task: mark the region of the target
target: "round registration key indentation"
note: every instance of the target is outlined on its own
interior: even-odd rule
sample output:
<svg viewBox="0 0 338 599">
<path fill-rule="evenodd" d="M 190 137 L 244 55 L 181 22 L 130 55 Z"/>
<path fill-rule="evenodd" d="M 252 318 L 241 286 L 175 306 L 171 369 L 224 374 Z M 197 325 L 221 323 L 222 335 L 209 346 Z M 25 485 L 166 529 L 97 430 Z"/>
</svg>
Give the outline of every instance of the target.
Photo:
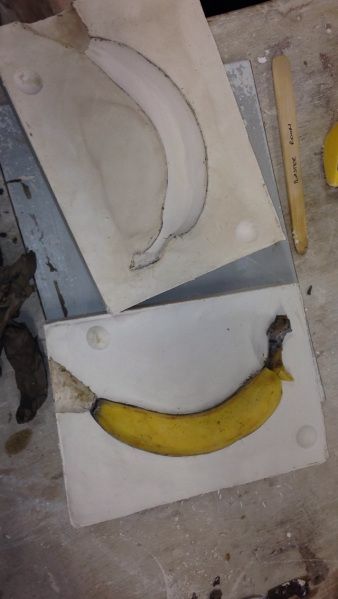
<svg viewBox="0 0 338 599">
<path fill-rule="evenodd" d="M 42 80 L 39 74 L 31 69 L 27 68 L 22 68 L 17 70 L 14 74 L 14 81 L 19 90 L 26 94 L 33 95 L 38 93 L 42 89 L 43 85 Z"/>
<path fill-rule="evenodd" d="M 110 342 L 110 335 L 108 331 L 104 327 L 96 325 L 89 328 L 86 335 L 87 341 L 90 347 L 101 350 L 106 348 Z"/>
<path fill-rule="evenodd" d="M 251 221 L 247 220 L 242 220 L 244 221 L 240 221 L 236 227 L 235 234 L 237 239 L 242 242 L 247 243 L 254 241 L 257 237 L 257 233 L 255 225 Z"/>
<path fill-rule="evenodd" d="M 315 445 L 317 438 L 317 431 L 313 426 L 309 425 L 304 425 L 297 431 L 296 438 L 298 445 L 303 448 L 309 448 Z"/>
</svg>

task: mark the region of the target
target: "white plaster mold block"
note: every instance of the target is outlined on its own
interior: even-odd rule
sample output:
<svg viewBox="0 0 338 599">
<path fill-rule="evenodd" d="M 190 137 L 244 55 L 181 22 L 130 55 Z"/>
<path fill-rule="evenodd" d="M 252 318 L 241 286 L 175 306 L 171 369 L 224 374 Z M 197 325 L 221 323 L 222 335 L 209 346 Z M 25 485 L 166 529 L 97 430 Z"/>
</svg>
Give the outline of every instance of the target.
<svg viewBox="0 0 338 599">
<path fill-rule="evenodd" d="M 46 326 L 48 356 L 88 387 L 76 409 L 78 413 L 67 413 L 69 406 L 74 407 L 72 394 L 78 395 L 74 381 L 61 376 L 58 366 L 52 373 L 52 383 L 58 411 L 57 418 L 70 517 L 76 527 L 124 516 L 138 511 L 210 491 L 245 483 L 323 462 L 327 456 L 324 424 L 321 404 L 323 393 L 315 360 L 313 355 L 298 285 L 294 284 L 231 294 L 224 296 L 129 311 L 115 316 L 106 315 L 51 324 Z M 294 377 L 294 382 L 284 382 L 281 404 L 264 425 L 251 435 L 220 451 L 201 456 L 174 458 L 152 454 L 127 446 L 107 434 L 95 421 L 88 410 L 95 396 L 159 411 L 178 413 L 199 411 L 215 405 L 230 395 L 250 376 L 262 368 L 268 348 L 266 330 L 277 314 L 288 314 L 293 329 L 284 340 L 283 359 L 286 368 Z"/>
<path fill-rule="evenodd" d="M 114 313 L 283 239 L 283 234 L 265 186 L 216 47 L 198 0 L 145 0 L 136 3 L 131 0 L 78 0 L 72 9 L 44 21 L 28 25 L 16 23 L 0 27 L 0 74 L 64 215 L 109 310 Z"/>
</svg>

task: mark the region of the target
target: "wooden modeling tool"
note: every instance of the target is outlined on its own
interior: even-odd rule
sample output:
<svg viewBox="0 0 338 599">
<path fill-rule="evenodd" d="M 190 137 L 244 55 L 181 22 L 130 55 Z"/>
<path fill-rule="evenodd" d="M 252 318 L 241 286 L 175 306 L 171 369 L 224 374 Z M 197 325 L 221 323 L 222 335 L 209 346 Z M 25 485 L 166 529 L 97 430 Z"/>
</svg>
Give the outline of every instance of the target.
<svg viewBox="0 0 338 599">
<path fill-rule="evenodd" d="M 308 242 L 303 185 L 301 170 L 299 137 L 296 116 L 296 108 L 293 90 L 291 69 L 289 59 L 285 56 L 276 56 L 272 62 L 273 78 L 283 158 L 292 230 L 292 234 L 296 251 L 300 254 L 304 254 L 307 250 Z"/>
</svg>

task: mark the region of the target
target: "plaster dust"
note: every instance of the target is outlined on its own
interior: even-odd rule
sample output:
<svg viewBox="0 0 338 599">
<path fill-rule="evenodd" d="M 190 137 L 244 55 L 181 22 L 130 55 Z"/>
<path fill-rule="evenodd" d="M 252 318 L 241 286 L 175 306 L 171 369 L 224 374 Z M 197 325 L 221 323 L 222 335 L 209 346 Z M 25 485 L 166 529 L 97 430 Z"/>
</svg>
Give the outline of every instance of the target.
<svg viewBox="0 0 338 599">
<path fill-rule="evenodd" d="M 75 6 L 80 22 L 73 9 L 43 22 L 28 26 L 11 24 L 0 29 L 0 71 L 4 82 L 72 232 L 109 310 L 117 312 L 284 238 L 266 189 L 214 42 L 197 0 L 171 2 L 169 11 L 165 2 L 146 1 L 136 7 L 134 3 L 101 0 L 95 4 L 79 1 Z M 99 44 L 93 37 L 106 39 L 106 44 L 126 46 L 148 65 L 163 72 L 167 81 L 186 102 L 198 126 L 206 150 L 206 160 L 197 156 L 198 142 L 175 127 L 179 111 L 174 101 L 168 103 L 166 114 L 173 124 L 163 132 L 159 126 L 160 95 L 143 110 L 133 90 L 127 95 L 113 81 L 121 60 L 111 67 L 108 77 L 90 58 L 94 59 L 93 48 Z M 133 259 L 152 244 L 165 222 L 166 212 L 183 215 L 181 223 L 165 230 L 165 238 L 177 232 L 161 249 L 156 264 L 132 270 Z M 42 82 L 42 90 L 32 95 L 24 94 L 15 84 L 14 73 L 25 68 L 34 70 Z M 249 221 L 258 234 L 244 241 L 236 235 L 236 228 L 241 221 Z M 170 136 L 176 132 L 182 149 L 175 157 L 174 170 L 168 151 Z M 195 190 L 193 196 L 172 193 L 173 199 L 165 205 L 171 188 Z M 204 167 L 207 175 L 207 189 L 205 194 Z M 124 86 L 125 76 L 118 84 Z M 159 85 L 159 95 L 165 87 Z M 182 118 L 186 129 L 187 117 Z M 102 67 L 108 72 L 107 62 Z"/>
</svg>

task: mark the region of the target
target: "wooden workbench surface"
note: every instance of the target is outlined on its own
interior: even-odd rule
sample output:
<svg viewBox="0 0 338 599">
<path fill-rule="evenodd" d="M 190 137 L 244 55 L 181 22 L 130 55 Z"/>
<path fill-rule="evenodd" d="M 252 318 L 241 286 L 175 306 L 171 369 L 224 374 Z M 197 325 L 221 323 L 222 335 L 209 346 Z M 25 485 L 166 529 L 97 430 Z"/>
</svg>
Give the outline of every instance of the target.
<svg viewBox="0 0 338 599">
<path fill-rule="evenodd" d="M 7 566 L 0 574 L 3 599 L 60 597 L 91 599 L 208 599 L 215 578 L 219 576 L 224 599 L 237 599 L 265 591 L 270 587 L 296 576 L 309 575 L 318 588 L 316 599 L 333 599 L 338 596 L 338 238 L 338 190 L 329 190 L 324 181 L 321 156 L 324 135 L 338 116 L 338 0 L 273 0 L 264 4 L 213 18 L 209 22 L 223 61 L 251 59 L 282 203 L 286 207 L 285 190 L 271 72 L 271 57 L 285 52 L 292 64 L 301 140 L 302 162 L 309 230 L 309 250 L 304 257 L 294 256 L 327 400 L 324 406 L 330 457 L 326 464 L 275 478 L 165 506 L 123 519 L 80 530 L 73 530 L 68 522 L 52 401 L 28 427 L 33 431 L 32 440 L 24 452 L 3 456 L 1 473 L 7 483 L 2 489 L 4 497 L 3 549 Z M 5 367 L 3 380 L 5 396 L 0 407 L 3 438 L 18 430 L 13 420 L 7 424 L 7 413 L 15 412 L 16 400 L 11 372 Z M 312 294 L 306 293 L 312 285 Z"/>
</svg>

